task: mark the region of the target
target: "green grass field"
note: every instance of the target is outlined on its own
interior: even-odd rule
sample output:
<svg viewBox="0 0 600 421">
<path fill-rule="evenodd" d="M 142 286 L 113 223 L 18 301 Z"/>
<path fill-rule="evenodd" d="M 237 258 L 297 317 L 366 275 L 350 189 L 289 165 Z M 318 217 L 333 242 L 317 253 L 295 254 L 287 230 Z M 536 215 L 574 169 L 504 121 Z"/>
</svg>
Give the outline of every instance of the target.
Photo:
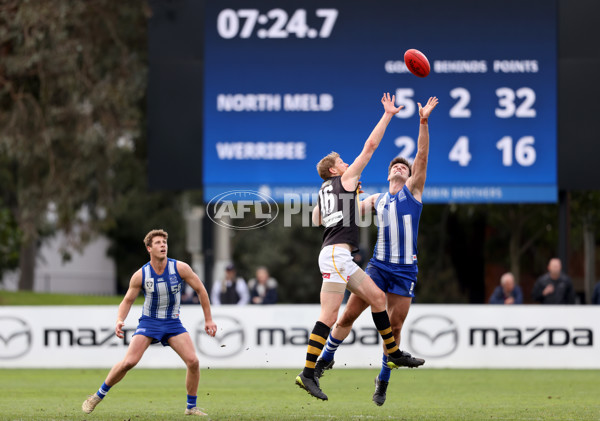
<svg viewBox="0 0 600 421">
<path fill-rule="evenodd" d="M 318 401 L 293 384 L 299 368 L 262 370 L 204 369 L 198 395 L 199 406 L 214 420 L 600 420 L 600 372 L 596 370 L 445 370 L 427 369 L 394 371 L 385 406 L 377 407 L 371 400 L 376 370 L 337 369 L 327 373 L 320 384 L 329 397 L 327 402 Z M 164 370 L 134 369 L 115 387 L 91 415 L 81 412 L 82 401 L 101 385 L 108 370 L 84 369 L 52 370 L 0 369 L 0 420 L 175 420 L 190 419 L 182 414 L 185 406 L 184 370 Z"/>
</svg>

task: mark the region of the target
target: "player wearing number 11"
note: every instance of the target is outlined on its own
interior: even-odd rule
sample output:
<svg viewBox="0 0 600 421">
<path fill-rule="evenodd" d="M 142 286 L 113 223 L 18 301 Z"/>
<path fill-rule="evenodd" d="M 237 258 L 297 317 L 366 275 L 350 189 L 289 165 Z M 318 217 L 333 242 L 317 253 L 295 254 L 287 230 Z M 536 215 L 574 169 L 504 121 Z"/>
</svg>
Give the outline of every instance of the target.
<svg viewBox="0 0 600 421">
<path fill-rule="evenodd" d="M 322 249 L 319 256 L 319 266 L 322 274 L 321 305 L 320 315 L 309 338 L 304 370 L 296 377 L 296 384 L 318 399 L 327 400 L 327 396 L 323 392 L 315 375 L 316 362 L 328 338 L 331 328 L 336 321 L 346 288 L 359 297 L 371 307 L 373 320 L 386 346 L 389 357 L 389 368 L 418 365 L 418 361 L 408 353 L 400 351 L 394 339 L 386 307 L 385 295 L 365 272 L 352 261 L 352 252 L 358 251 L 358 227 L 357 223 L 358 209 L 358 190 L 360 176 L 379 144 L 392 117 L 400 111 L 402 107 L 395 107 L 395 96 L 386 93 L 381 100 L 384 107 L 384 113 L 366 141 L 362 151 L 351 165 L 346 164 L 337 153 L 332 152 L 318 163 L 317 170 L 324 181 L 319 192 L 319 201 L 313 212 L 313 223 L 325 226 Z"/>
<path fill-rule="evenodd" d="M 420 126 L 418 140 L 418 149 L 412 167 L 406 159 L 399 157 L 392 160 L 388 169 L 389 190 L 385 193 L 371 195 L 360 204 L 364 211 L 375 210 L 378 222 L 378 236 L 373 256 L 366 269 L 367 273 L 386 296 L 394 340 L 399 344 L 402 326 L 408 313 L 417 279 L 417 231 L 422 208 L 421 200 L 425 183 L 429 148 L 428 118 L 438 103 L 437 97 L 431 97 L 423 108 L 419 102 Z M 352 294 L 343 313 L 329 337 L 323 354 L 316 364 L 316 377 L 321 377 L 323 371 L 332 367 L 334 354 L 339 345 L 348 335 L 354 322 L 370 303 L 358 294 Z M 375 392 L 372 399 L 380 407 L 385 401 L 387 388 L 391 372 L 389 365 L 391 355 L 388 348 L 384 347 L 381 372 L 375 379 Z M 421 363 L 416 366 L 423 364 L 425 360 L 413 358 Z"/>
</svg>

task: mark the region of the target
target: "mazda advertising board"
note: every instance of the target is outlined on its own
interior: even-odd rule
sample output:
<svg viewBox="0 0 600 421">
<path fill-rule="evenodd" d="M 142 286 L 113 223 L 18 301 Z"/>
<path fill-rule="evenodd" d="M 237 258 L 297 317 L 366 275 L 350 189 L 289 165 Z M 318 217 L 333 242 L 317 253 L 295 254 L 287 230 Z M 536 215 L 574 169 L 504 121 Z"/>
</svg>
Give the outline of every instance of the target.
<svg viewBox="0 0 600 421">
<path fill-rule="evenodd" d="M 600 347 L 598 343 L 600 307 L 588 306 L 535 306 L 437 305 L 413 305 L 403 328 L 401 348 L 426 359 L 425 368 L 600 368 Z M 141 313 L 141 306 L 133 306 L 126 321 L 124 338 L 120 339 L 113 335 L 117 306 L 17 307 L 0 308 L 0 367 L 66 367 L 110 367 L 124 356 Z M 192 337 L 202 367 L 265 368 L 302 367 L 309 336 L 320 309 L 318 305 L 224 306 L 213 307 L 213 317 L 218 326 L 218 332 L 214 339 L 205 334 L 202 308 L 196 305 L 183 305 L 181 313 L 182 322 Z M 356 322 L 351 333 L 336 354 L 336 366 L 358 368 L 379 367 L 382 349 L 380 336 L 375 329 L 369 312 L 365 312 Z M 184 367 L 176 353 L 159 345 L 152 345 L 140 363 L 141 367 L 161 368 Z"/>
</svg>

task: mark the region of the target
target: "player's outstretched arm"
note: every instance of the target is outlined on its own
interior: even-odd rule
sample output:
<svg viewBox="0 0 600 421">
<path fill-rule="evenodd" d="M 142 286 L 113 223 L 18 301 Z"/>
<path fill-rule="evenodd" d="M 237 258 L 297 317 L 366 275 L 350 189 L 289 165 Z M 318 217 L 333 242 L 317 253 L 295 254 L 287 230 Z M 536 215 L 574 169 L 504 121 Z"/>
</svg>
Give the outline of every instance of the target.
<svg viewBox="0 0 600 421">
<path fill-rule="evenodd" d="M 353 191 L 356 187 L 361 174 L 368 163 L 379 144 L 392 117 L 401 110 L 403 106 L 395 107 L 395 95 L 391 96 L 388 92 L 382 96 L 381 101 L 384 107 L 384 113 L 380 120 L 375 127 L 366 141 L 362 151 L 342 176 L 342 184 L 347 191 Z"/>
<path fill-rule="evenodd" d="M 429 142 L 428 119 L 431 113 L 438 103 L 437 97 L 430 97 L 424 108 L 419 102 L 418 105 L 419 109 L 420 125 L 417 146 L 417 153 L 414 160 L 412 168 L 412 174 L 407 182 L 407 186 L 415 198 L 420 201 L 421 200 L 426 178 L 428 158 L 429 148 Z"/>
<path fill-rule="evenodd" d="M 123 338 L 124 333 L 122 329 L 125 323 L 125 320 L 133 304 L 141 291 L 142 283 L 142 270 L 140 269 L 135 272 L 130 280 L 129 287 L 122 301 L 119 306 L 118 311 L 117 320 L 115 328 L 116 337 Z"/>
<path fill-rule="evenodd" d="M 177 270 L 184 281 L 188 283 L 197 293 L 203 310 L 205 322 L 205 330 L 210 336 L 214 336 L 217 332 L 217 327 L 212 318 L 209 295 L 200 279 L 188 264 L 177 260 Z"/>
</svg>

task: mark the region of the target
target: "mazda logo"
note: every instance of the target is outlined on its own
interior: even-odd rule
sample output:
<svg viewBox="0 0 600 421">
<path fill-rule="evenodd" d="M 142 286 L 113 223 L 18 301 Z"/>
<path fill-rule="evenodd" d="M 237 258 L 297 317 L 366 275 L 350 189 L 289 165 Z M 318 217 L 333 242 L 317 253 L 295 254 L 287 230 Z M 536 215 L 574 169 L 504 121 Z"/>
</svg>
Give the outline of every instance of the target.
<svg viewBox="0 0 600 421">
<path fill-rule="evenodd" d="M 454 321 L 447 317 L 439 315 L 426 315 L 420 317 L 413 322 L 408 330 L 408 343 L 410 348 L 416 355 L 428 358 L 441 358 L 451 354 L 458 348 L 458 329 Z"/>
<path fill-rule="evenodd" d="M 207 335 L 204 330 L 204 320 L 200 321 L 196 326 L 195 333 L 195 342 L 199 353 L 206 356 L 214 358 L 228 358 L 237 354 L 244 348 L 245 342 L 245 333 L 242 323 L 238 320 L 229 316 L 216 316 L 212 319 L 217 325 L 218 331 L 214 338 Z"/>
<path fill-rule="evenodd" d="M 32 343 L 32 334 L 30 326 L 23 320 L 19 318 L 7 316 L 0 316 L 0 359 L 13 359 L 18 358 L 24 355 L 30 350 Z"/>
</svg>

